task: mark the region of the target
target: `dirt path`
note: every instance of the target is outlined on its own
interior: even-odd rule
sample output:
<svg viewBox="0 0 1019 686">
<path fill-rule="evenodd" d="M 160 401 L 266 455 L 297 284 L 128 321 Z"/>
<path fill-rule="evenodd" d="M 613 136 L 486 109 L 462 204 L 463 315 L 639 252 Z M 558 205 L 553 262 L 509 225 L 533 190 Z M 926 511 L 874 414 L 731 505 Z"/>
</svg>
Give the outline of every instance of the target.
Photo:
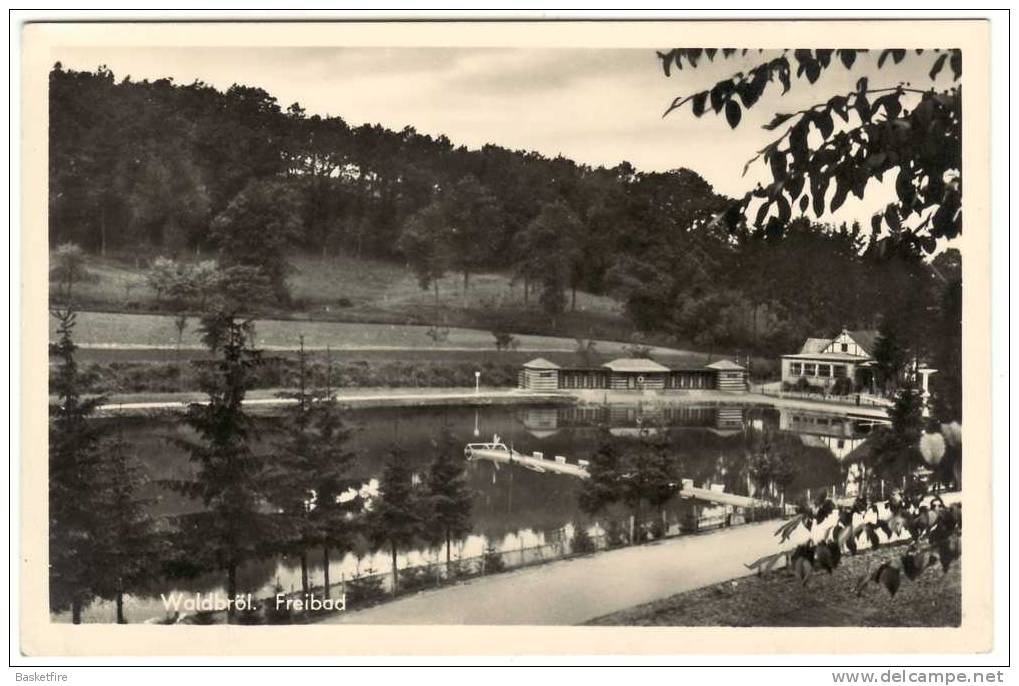
<svg viewBox="0 0 1019 686">
<path fill-rule="evenodd" d="M 604 615 L 670 595 L 743 576 L 749 572 L 745 564 L 780 549 L 774 534 L 778 522 L 770 521 L 731 528 L 695 536 L 683 536 L 653 544 L 625 548 L 547 564 L 474 580 L 455 586 L 425 592 L 371 608 L 330 617 L 324 623 L 514 625 L 576 625 Z"/>
<path fill-rule="evenodd" d="M 551 404 L 572 402 L 569 398 L 561 395 L 521 391 L 513 389 L 485 389 L 413 388 L 402 389 L 376 388 L 366 388 L 339 392 L 336 397 L 339 404 L 353 408 L 362 408 L 453 405 L 457 406 Z M 108 403 L 99 407 L 99 412 L 110 414 L 138 414 L 153 411 L 178 410 L 193 402 L 205 402 L 206 398 L 202 393 L 163 393 L 111 396 Z M 278 397 L 284 389 L 264 389 L 250 392 L 242 404 L 253 409 L 282 407 L 294 403 L 294 399 Z"/>
</svg>

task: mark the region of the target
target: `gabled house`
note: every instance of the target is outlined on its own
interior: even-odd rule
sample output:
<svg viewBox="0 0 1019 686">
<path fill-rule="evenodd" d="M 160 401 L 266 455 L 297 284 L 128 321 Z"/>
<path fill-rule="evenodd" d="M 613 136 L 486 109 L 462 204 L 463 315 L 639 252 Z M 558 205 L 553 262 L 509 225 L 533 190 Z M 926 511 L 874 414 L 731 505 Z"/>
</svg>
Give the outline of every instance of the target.
<svg viewBox="0 0 1019 686">
<path fill-rule="evenodd" d="M 874 362 L 872 354 L 878 335 L 876 330 L 859 330 L 851 331 L 844 329 L 834 338 L 807 338 L 799 352 L 782 356 L 782 382 L 795 386 L 802 378 L 812 386 L 830 388 L 841 379 L 849 379 L 853 390 L 872 387 L 874 380 L 873 368 Z"/>
</svg>

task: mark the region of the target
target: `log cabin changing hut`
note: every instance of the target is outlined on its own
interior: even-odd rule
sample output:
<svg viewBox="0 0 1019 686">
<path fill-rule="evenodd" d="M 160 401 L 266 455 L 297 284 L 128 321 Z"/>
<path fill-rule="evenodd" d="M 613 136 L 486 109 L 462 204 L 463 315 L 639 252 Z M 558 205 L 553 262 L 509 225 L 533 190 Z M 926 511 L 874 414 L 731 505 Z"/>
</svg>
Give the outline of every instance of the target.
<svg viewBox="0 0 1019 686">
<path fill-rule="evenodd" d="M 718 389 L 741 392 L 746 390 L 746 368 L 729 360 L 720 360 L 707 366 L 671 368 L 652 360 L 643 358 L 622 358 L 611 360 L 600 365 L 576 366 L 562 366 L 543 358 L 537 358 L 524 364 L 518 378 L 519 387 L 526 390 L 543 391 L 598 389 L 625 391 L 669 391 Z"/>
</svg>

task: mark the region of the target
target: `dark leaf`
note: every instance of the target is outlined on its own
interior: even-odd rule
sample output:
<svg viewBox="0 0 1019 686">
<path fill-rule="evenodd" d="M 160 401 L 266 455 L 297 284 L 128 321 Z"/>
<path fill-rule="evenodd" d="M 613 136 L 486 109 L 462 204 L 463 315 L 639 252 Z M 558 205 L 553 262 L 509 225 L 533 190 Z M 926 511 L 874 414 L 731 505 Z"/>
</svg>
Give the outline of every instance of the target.
<svg viewBox="0 0 1019 686">
<path fill-rule="evenodd" d="M 953 77 L 956 81 L 961 77 L 962 71 L 962 58 L 961 51 L 957 49 L 951 51 L 952 52 L 950 60 L 950 67 L 953 73 Z"/>
<path fill-rule="evenodd" d="M 790 73 L 790 69 L 787 61 L 783 57 L 784 67 L 780 68 L 778 72 L 780 81 L 783 86 L 783 94 L 789 91 L 791 86 Z"/>
<path fill-rule="evenodd" d="M 767 157 L 771 170 L 772 176 L 775 181 L 780 180 L 785 176 L 786 168 L 786 157 L 784 153 L 777 150 L 773 149 Z"/>
<path fill-rule="evenodd" d="M 877 580 L 888 590 L 891 596 L 895 596 L 901 584 L 901 577 L 900 570 L 891 564 L 885 563 L 880 570 Z"/>
<path fill-rule="evenodd" d="M 872 524 L 869 523 L 865 525 L 864 530 L 867 539 L 871 547 L 875 548 L 880 545 L 880 539 L 876 531 L 876 527 Z"/>
<path fill-rule="evenodd" d="M 793 117 L 793 114 L 786 114 L 780 113 L 775 115 L 771 121 L 763 126 L 764 129 L 769 130 L 773 130 Z"/>
<path fill-rule="evenodd" d="M 725 112 L 726 118 L 731 128 L 736 128 L 740 121 L 741 117 L 741 109 L 738 103 L 730 99 L 725 106 Z"/>
<path fill-rule="evenodd" d="M 859 94 L 856 98 L 854 106 L 861 122 L 865 124 L 870 122 L 873 113 L 868 100 L 865 95 Z"/>
<path fill-rule="evenodd" d="M 840 207 L 841 207 L 848 195 L 849 191 L 849 184 L 843 182 L 839 182 L 836 178 L 836 189 L 831 202 L 830 207 L 832 212 L 836 211 Z"/>
<path fill-rule="evenodd" d="M 726 95 L 732 84 L 730 80 L 717 83 L 709 92 L 710 103 L 713 111 L 718 112 L 721 110 L 726 101 Z"/>
<path fill-rule="evenodd" d="M 694 95 L 692 99 L 692 110 L 695 116 L 700 117 L 704 112 L 708 95 L 708 91 L 703 91 Z"/>
<path fill-rule="evenodd" d="M 936 59 L 929 73 L 930 80 L 935 80 L 942 69 L 948 57 L 948 53 L 943 53 Z"/>
<path fill-rule="evenodd" d="M 958 534 L 956 533 L 941 542 L 938 547 L 938 555 L 942 565 L 943 570 L 947 572 L 952 563 L 961 556 L 961 540 Z"/>
<path fill-rule="evenodd" d="M 838 50 L 840 58 L 846 69 L 851 69 L 856 59 L 856 51 L 850 49 Z"/>
<path fill-rule="evenodd" d="M 821 67 L 816 61 L 812 61 L 805 64 L 804 68 L 808 81 L 812 84 L 816 82 L 821 74 Z"/>
<path fill-rule="evenodd" d="M 661 59 L 664 73 L 667 78 L 671 75 L 671 68 L 676 50 L 674 49 L 667 53 L 657 52 L 658 57 Z"/>
<path fill-rule="evenodd" d="M 833 122 L 829 113 L 825 112 L 819 112 L 814 116 L 813 121 L 814 124 L 822 134 L 823 139 L 827 139 L 833 133 Z"/>
<path fill-rule="evenodd" d="M 899 172 L 896 177 L 895 188 L 900 204 L 904 207 L 910 207 L 915 199 L 915 189 L 912 182 L 912 176 L 909 169 L 906 165 L 901 165 Z"/>
<path fill-rule="evenodd" d="M 793 569 L 796 576 L 801 582 L 805 586 L 809 580 L 812 571 L 812 564 L 810 560 L 805 557 L 799 557 L 794 560 L 793 565 Z"/>
<path fill-rule="evenodd" d="M 799 208 L 801 213 L 805 213 L 808 208 L 810 203 L 810 199 L 809 195 L 805 194 L 800 198 L 799 204 Z"/>
<path fill-rule="evenodd" d="M 820 175 L 813 180 L 812 188 L 813 202 L 813 209 L 816 216 L 819 217 L 824 213 L 825 209 L 826 194 L 830 178 L 828 176 Z"/>
<path fill-rule="evenodd" d="M 777 198 L 778 210 L 777 220 L 780 227 L 784 227 L 788 222 L 791 217 L 791 208 L 789 203 L 784 196 L 781 195 Z"/>
<path fill-rule="evenodd" d="M 835 565 L 831 550 L 826 543 L 820 543 L 817 547 L 815 555 L 815 560 L 818 566 L 829 573 L 829 574 L 833 572 Z"/>
</svg>

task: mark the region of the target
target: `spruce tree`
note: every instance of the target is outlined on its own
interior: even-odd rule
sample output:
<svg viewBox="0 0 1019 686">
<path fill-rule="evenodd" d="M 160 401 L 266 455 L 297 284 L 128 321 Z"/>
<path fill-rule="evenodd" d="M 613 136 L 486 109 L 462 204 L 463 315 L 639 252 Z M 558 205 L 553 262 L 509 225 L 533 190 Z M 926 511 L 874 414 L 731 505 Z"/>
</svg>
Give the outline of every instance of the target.
<svg viewBox="0 0 1019 686">
<path fill-rule="evenodd" d="M 75 321 L 75 313 L 69 309 L 52 313 L 58 321 L 58 342 L 50 344 L 50 355 L 58 361 L 57 371 L 51 383 L 51 393 L 57 397 L 57 403 L 50 406 L 49 439 L 49 578 L 51 611 L 71 610 L 73 623 L 80 624 L 82 611 L 100 592 L 101 581 L 98 573 L 102 556 L 101 545 L 104 527 L 101 503 L 103 474 L 100 425 L 92 420 L 96 408 L 106 400 L 102 396 L 82 398 L 82 381 L 75 357 L 77 348 L 72 338 Z"/>
<path fill-rule="evenodd" d="M 359 496 L 340 498 L 349 491 L 357 491 L 360 485 L 349 473 L 356 455 L 345 448 L 351 433 L 343 418 L 342 410 L 335 396 L 333 388 L 334 380 L 331 355 L 327 348 L 325 387 L 314 407 L 314 437 L 312 444 L 314 471 L 313 487 L 315 495 L 311 518 L 316 527 L 317 544 L 321 546 L 323 556 L 324 590 L 326 598 L 330 596 L 330 550 L 335 549 L 344 552 L 352 549 L 360 529 L 363 528 L 364 500 Z"/>
<path fill-rule="evenodd" d="M 175 484 L 180 491 L 203 502 L 205 510 L 181 518 L 182 532 L 190 552 L 200 566 L 227 571 L 227 595 L 231 601 L 238 596 L 237 571 L 241 564 L 264 555 L 276 539 L 278 522 L 268 510 L 269 483 L 264 457 L 255 452 L 257 430 L 243 403 L 255 369 L 261 361 L 260 353 L 248 346 L 252 331 L 251 322 L 240 320 L 235 313 L 222 311 L 202 318 L 203 338 L 216 358 L 210 363 L 200 363 L 199 384 L 208 399 L 203 403 L 192 403 L 187 408 L 182 421 L 198 435 L 195 440 L 182 439 L 178 441 L 198 471 L 194 480 Z M 227 616 L 232 622 L 236 614 L 232 601 Z"/>
<path fill-rule="evenodd" d="M 308 570 L 308 551 L 314 546 L 322 546 L 328 592 L 329 545 L 344 547 L 343 525 L 346 514 L 355 508 L 357 503 L 341 503 L 336 499 L 351 484 L 345 476 L 354 455 L 345 451 L 344 444 L 348 436 L 331 388 L 331 359 L 327 373 L 327 388 L 321 391 L 310 388 L 307 358 L 302 335 L 298 353 L 299 373 L 297 391 L 280 394 L 295 401 L 285 415 L 286 426 L 282 439 L 277 445 L 278 457 L 269 469 L 273 486 L 272 501 L 279 507 L 282 524 L 281 550 L 299 555 L 301 569 L 302 591 L 306 594 L 310 589 Z"/>
<path fill-rule="evenodd" d="M 391 553 L 394 596 L 398 591 L 399 583 L 397 564 L 397 556 L 400 549 L 411 546 L 421 537 L 426 511 L 420 494 L 412 482 L 412 476 L 404 461 L 404 456 L 401 450 L 394 448 L 381 478 L 378 497 L 371 502 L 371 531 L 376 542 L 387 547 Z"/>
<path fill-rule="evenodd" d="M 435 443 L 436 453 L 435 458 L 430 465 L 426 482 L 432 524 L 436 527 L 429 537 L 435 542 L 445 543 L 447 576 L 450 572 L 451 558 L 451 542 L 454 537 L 461 537 L 471 532 L 471 492 L 467 486 L 463 461 L 456 458 L 453 436 L 447 427 L 442 429 L 439 440 Z"/>
<path fill-rule="evenodd" d="M 146 481 L 136 462 L 131 456 L 126 442 L 119 438 L 107 443 L 103 451 L 102 474 L 102 509 L 105 513 L 99 567 L 101 574 L 100 594 L 115 601 L 117 624 L 127 624 L 123 604 L 124 594 L 144 586 L 148 578 L 154 574 L 163 548 L 163 542 L 156 532 L 156 523 L 148 513 L 149 501 L 139 495 Z"/>
</svg>

